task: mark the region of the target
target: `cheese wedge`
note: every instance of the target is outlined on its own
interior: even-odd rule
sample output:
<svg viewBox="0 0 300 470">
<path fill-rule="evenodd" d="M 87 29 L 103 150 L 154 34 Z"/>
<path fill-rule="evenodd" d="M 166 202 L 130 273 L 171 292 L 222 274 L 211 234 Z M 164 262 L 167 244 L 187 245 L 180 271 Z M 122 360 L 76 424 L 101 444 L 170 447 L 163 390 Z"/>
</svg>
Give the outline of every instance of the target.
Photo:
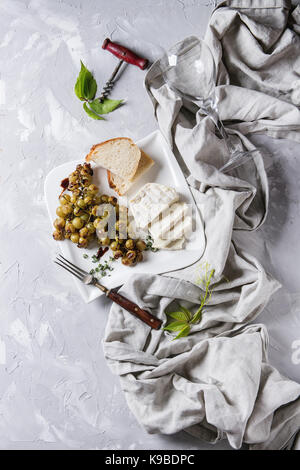
<svg viewBox="0 0 300 470">
<path fill-rule="evenodd" d="M 159 215 L 175 202 L 178 201 L 179 197 L 175 189 L 170 187 L 155 183 L 147 183 L 142 187 L 130 202 L 130 208 L 135 220 L 137 226 L 143 229 L 147 228 L 148 224 L 155 220 Z"/>
<path fill-rule="evenodd" d="M 151 223 L 149 227 L 149 231 L 153 239 L 159 238 L 166 239 L 175 239 L 176 237 L 172 236 L 173 229 L 178 222 L 183 222 L 189 213 L 189 207 L 186 203 L 182 202 L 175 202 L 166 210 L 162 213 Z"/>
<path fill-rule="evenodd" d="M 170 242 L 166 245 L 165 241 L 164 240 L 162 241 L 158 239 L 153 242 L 153 248 L 169 250 L 178 250 L 182 249 L 184 244 L 185 240 L 186 239 L 182 238 L 178 240 L 174 240 Z"/>
<path fill-rule="evenodd" d="M 178 249 L 182 248 L 184 240 L 190 236 L 192 229 L 192 220 L 191 216 L 187 216 L 182 220 L 178 220 L 171 230 L 169 232 L 165 232 L 164 236 L 160 233 L 152 238 L 154 239 L 153 246 L 157 248 L 166 249 Z"/>
</svg>

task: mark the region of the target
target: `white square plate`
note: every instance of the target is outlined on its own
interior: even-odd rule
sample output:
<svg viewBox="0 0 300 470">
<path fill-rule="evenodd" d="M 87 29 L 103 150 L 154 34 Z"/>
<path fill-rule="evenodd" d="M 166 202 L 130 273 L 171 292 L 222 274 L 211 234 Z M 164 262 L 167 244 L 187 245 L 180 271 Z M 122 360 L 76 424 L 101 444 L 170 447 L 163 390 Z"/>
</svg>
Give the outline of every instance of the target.
<svg viewBox="0 0 300 470">
<path fill-rule="evenodd" d="M 128 199 L 132 197 L 146 182 L 154 182 L 174 187 L 180 195 L 181 200 L 191 205 L 193 216 L 193 231 L 189 239 L 185 242 L 184 249 L 175 251 L 161 250 L 154 253 L 150 251 L 145 252 L 144 260 L 133 267 L 124 266 L 119 259 L 113 263 L 113 271 L 109 272 L 110 276 L 104 277 L 99 281 L 111 289 L 123 284 L 131 273 L 145 273 L 160 274 L 177 270 L 188 266 L 199 260 L 204 250 L 204 234 L 202 222 L 192 195 L 182 172 L 175 157 L 164 138 L 159 131 L 155 132 L 135 143 L 155 161 L 155 165 L 133 185 L 127 195 Z M 60 182 L 70 174 L 82 160 L 66 163 L 52 170 L 45 179 L 45 198 L 51 222 L 55 221 L 58 202 L 58 196 L 61 190 Z M 80 249 L 68 240 L 54 243 L 57 243 L 63 255 L 72 262 L 88 272 L 96 266 L 91 262 L 91 257 L 95 252 L 95 248 Z M 102 194 L 115 195 L 114 191 L 109 188 L 106 169 L 94 168 L 93 180 Z M 74 277 L 76 287 L 87 303 L 104 294 L 98 289 L 91 286 L 86 286 Z M 110 249 L 102 258 L 100 262 L 106 261 L 111 255 Z M 83 258 L 84 253 L 89 255 L 88 259 Z"/>
</svg>

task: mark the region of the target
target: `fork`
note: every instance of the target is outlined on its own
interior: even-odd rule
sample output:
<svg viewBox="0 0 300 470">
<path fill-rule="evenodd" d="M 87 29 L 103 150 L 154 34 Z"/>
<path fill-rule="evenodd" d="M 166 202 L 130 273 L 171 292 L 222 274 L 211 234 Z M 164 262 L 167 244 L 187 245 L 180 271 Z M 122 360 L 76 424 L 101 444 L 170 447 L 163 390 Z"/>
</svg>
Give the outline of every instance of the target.
<svg viewBox="0 0 300 470">
<path fill-rule="evenodd" d="M 106 296 L 126 310 L 132 314 L 137 317 L 149 326 L 156 330 L 160 328 L 162 321 L 148 312 L 140 308 L 138 305 L 114 291 L 105 287 L 104 285 L 100 284 L 98 280 L 94 277 L 68 260 L 62 255 L 58 255 L 54 262 L 69 272 L 86 285 L 93 285 L 100 289 Z"/>
</svg>

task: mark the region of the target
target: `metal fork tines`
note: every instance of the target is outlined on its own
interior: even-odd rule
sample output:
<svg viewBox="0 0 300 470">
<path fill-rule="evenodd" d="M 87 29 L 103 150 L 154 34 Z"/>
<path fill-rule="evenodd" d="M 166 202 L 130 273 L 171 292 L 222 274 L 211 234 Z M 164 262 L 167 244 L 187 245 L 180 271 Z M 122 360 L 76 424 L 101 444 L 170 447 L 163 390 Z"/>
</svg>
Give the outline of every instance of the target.
<svg viewBox="0 0 300 470">
<path fill-rule="evenodd" d="M 54 261 L 58 265 L 73 275 L 82 282 L 86 285 L 94 286 L 100 289 L 106 296 L 126 310 L 132 314 L 137 317 L 149 326 L 155 329 L 159 329 L 162 323 L 162 321 L 151 314 L 147 311 L 142 309 L 136 304 L 129 299 L 114 291 L 106 287 L 99 282 L 97 278 L 93 277 L 93 276 L 74 264 L 63 256 L 59 254 Z"/>
<path fill-rule="evenodd" d="M 107 295 L 108 295 L 110 291 L 106 287 L 99 283 L 97 279 L 93 277 L 94 276 L 90 274 L 81 268 L 77 266 L 63 256 L 59 254 L 54 262 L 69 272 L 86 285 L 92 285 L 97 287 L 103 292 Z"/>
<path fill-rule="evenodd" d="M 57 264 L 63 268 L 83 282 L 84 282 L 84 278 L 90 274 L 87 272 L 75 265 L 65 258 L 60 254 L 59 254 L 54 261 Z"/>
</svg>

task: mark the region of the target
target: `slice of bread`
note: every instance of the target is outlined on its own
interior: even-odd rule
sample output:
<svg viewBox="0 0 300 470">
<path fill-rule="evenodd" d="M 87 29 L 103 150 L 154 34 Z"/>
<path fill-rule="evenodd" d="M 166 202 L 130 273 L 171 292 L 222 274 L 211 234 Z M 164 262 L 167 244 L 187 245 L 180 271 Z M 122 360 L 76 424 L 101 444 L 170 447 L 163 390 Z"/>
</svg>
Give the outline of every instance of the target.
<svg viewBox="0 0 300 470">
<path fill-rule="evenodd" d="M 129 138 L 116 138 L 94 145 L 86 157 L 87 162 L 93 161 L 98 165 L 112 172 L 125 180 L 132 181 L 136 173 L 141 156 L 141 152 L 137 145 Z"/>
<path fill-rule="evenodd" d="M 108 182 L 109 186 L 116 191 L 118 195 L 123 196 L 136 181 L 140 177 L 153 166 L 154 162 L 142 149 L 141 152 L 141 157 L 136 172 L 132 181 L 126 180 L 116 174 L 115 174 L 108 170 L 107 172 Z"/>
</svg>

